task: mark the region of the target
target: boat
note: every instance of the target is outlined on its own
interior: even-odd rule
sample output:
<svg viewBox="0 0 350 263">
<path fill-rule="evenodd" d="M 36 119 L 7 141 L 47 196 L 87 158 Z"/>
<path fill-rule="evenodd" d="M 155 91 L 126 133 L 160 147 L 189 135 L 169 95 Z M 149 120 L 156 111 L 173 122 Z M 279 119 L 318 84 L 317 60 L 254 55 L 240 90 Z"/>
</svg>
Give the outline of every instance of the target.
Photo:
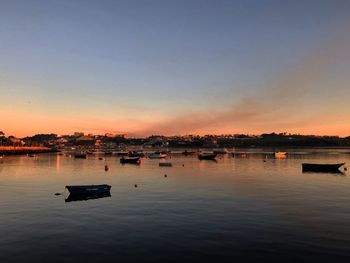
<svg viewBox="0 0 350 263">
<path fill-rule="evenodd" d="M 69 186 L 67 185 L 66 187 L 70 193 L 71 194 L 77 195 L 90 194 L 96 194 L 109 193 L 111 188 L 111 186 L 106 184 L 101 184 L 103 185 L 79 185 Z"/>
<path fill-rule="evenodd" d="M 286 158 L 287 154 L 287 152 L 275 152 L 274 154 L 275 158 L 279 158 L 282 159 Z"/>
<path fill-rule="evenodd" d="M 74 152 L 74 157 L 77 158 L 86 159 L 87 154 L 83 152 L 76 152 L 75 154 Z"/>
<path fill-rule="evenodd" d="M 110 192 L 105 192 L 103 193 L 84 194 L 70 194 L 65 200 L 65 202 L 81 201 L 85 201 L 94 199 L 98 199 L 107 197 L 111 197 L 111 196 Z"/>
<path fill-rule="evenodd" d="M 216 150 L 213 151 L 214 154 L 228 154 L 228 151 L 225 147 L 224 149 L 220 149 Z"/>
<path fill-rule="evenodd" d="M 302 163 L 302 171 L 305 172 L 340 172 L 339 168 L 345 164 L 346 163 L 330 164 L 322 164 L 306 163 Z"/>
<path fill-rule="evenodd" d="M 198 155 L 198 159 L 201 160 L 215 160 L 215 159 L 217 155 L 218 154 L 210 153 L 202 153 Z"/>
<path fill-rule="evenodd" d="M 92 151 L 88 151 L 86 152 L 88 155 L 92 155 L 94 153 Z"/>
<path fill-rule="evenodd" d="M 132 164 L 140 164 L 141 162 L 141 161 L 140 157 L 123 157 L 120 159 L 120 163 L 125 164 L 127 163 Z"/>
<path fill-rule="evenodd" d="M 106 155 L 112 155 L 114 153 L 111 151 L 107 151 L 103 153 Z"/>
<path fill-rule="evenodd" d="M 172 167 L 172 163 L 168 162 L 160 162 L 159 165 L 159 167 Z"/>
<path fill-rule="evenodd" d="M 152 159 L 162 159 L 167 157 L 167 154 L 158 152 L 159 153 L 155 152 L 157 153 L 153 153 L 149 155 L 149 158 Z"/>
</svg>

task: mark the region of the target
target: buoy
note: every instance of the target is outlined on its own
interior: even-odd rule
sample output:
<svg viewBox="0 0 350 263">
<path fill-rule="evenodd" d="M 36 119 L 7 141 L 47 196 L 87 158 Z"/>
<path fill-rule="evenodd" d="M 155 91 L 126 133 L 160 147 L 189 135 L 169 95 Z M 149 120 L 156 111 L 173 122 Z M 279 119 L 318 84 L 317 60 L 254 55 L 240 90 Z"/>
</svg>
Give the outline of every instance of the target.
<svg viewBox="0 0 350 263">
<path fill-rule="evenodd" d="M 347 167 L 344 167 L 344 171 L 347 171 Z"/>
<path fill-rule="evenodd" d="M 136 183 L 134 186 L 136 189 L 138 187 Z"/>
<path fill-rule="evenodd" d="M 266 162 L 266 160 L 263 160 L 263 162 Z"/>
<path fill-rule="evenodd" d="M 164 174 L 165 179 L 167 176 L 167 174 Z"/>
<path fill-rule="evenodd" d="M 105 171 L 108 171 L 109 169 L 108 165 L 105 165 Z"/>
<path fill-rule="evenodd" d="M 186 165 L 182 164 L 183 167 Z"/>
</svg>

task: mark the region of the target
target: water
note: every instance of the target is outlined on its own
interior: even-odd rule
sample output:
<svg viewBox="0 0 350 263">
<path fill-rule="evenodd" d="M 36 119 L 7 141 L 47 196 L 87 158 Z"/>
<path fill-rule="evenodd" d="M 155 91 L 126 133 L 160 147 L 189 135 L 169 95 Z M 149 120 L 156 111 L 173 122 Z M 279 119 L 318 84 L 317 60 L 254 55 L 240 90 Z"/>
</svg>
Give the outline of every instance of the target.
<svg viewBox="0 0 350 263">
<path fill-rule="evenodd" d="M 85 160 L 51 154 L 43 154 L 36 158 L 21 156 L 6 157 L 0 164 L 0 262 L 175 262 L 198 262 L 206 260 L 221 262 L 283 262 L 287 261 L 302 262 L 350 262 L 350 182 L 347 174 L 301 173 L 301 162 L 325 162 L 334 163 L 350 161 L 349 151 L 340 149 L 324 150 L 296 150 L 286 159 L 273 159 L 270 155 L 265 161 L 265 154 L 251 154 L 246 158 L 233 158 L 227 155 L 216 162 L 200 161 L 196 157 L 176 155 L 167 161 L 173 162 L 173 167 L 158 167 L 159 160 L 143 159 L 142 166 L 120 165 L 118 157 L 106 157 L 110 171 L 104 172 L 105 162 L 92 155 Z M 56 197 L 54 193 L 63 191 L 66 184 L 112 184 L 111 197 L 82 201 L 64 202 L 69 193 Z"/>
</svg>

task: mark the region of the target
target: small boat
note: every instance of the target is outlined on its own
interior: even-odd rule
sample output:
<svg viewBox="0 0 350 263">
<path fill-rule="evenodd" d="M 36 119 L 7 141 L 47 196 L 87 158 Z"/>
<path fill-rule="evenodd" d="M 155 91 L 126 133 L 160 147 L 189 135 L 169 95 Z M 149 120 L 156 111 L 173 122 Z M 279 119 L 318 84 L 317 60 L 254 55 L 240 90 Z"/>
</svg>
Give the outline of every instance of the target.
<svg viewBox="0 0 350 263">
<path fill-rule="evenodd" d="M 303 163 L 302 166 L 302 171 L 305 172 L 340 172 L 339 168 L 345 164 L 346 163 L 332 164 L 317 164 L 307 163 Z"/>
<path fill-rule="evenodd" d="M 224 148 L 225 149 L 214 150 L 213 153 L 216 154 L 220 154 L 225 155 L 223 154 L 228 154 L 228 150 Z"/>
<path fill-rule="evenodd" d="M 34 154 L 28 154 L 28 157 L 36 157 L 36 155 Z"/>
<path fill-rule="evenodd" d="M 160 162 L 159 165 L 159 167 L 172 167 L 172 163 L 168 162 Z"/>
<path fill-rule="evenodd" d="M 162 159 L 167 157 L 167 154 L 163 153 L 159 153 L 155 152 L 157 153 L 153 153 L 149 155 L 149 158 L 152 159 Z"/>
<path fill-rule="evenodd" d="M 111 188 L 111 186 L 106 184 L 101 184 L 103 185 L 84 185 L 66 186 L 66 187 L 70 193 L 71 194 L 79 195 L 88 194 L 96 194 L 109 193 Z"/>
<path fill-rule="evenodd" d="M 77 158 L 86 159 L 87 154 L 83 152 L 76 152 L 75 154 L 74 152 L 74 157 Z"/>
<path fill-rule="evenodd" d="M 279 158 L 282 159 L 286 158 L 287 154 L 287 152 L 275 152 L 274 154 L 275 158 Z"/>
<path fill-rule="evenodd" d="M 140 164 L 141 162 L 141 161 L 140 157 L 123 157 L 120 159 L 120 163 L 124 164 L 128 163 L 129 164 Z"/>
<path fill-rule="evenodd" d="M 198 157 L 199 160 L 215 160 L 215 159 L 217 155 L 218 154 L 205 153 L 201 153 L 203 154 L 199 154 Z"/>
<path fill-rule="evenodd" d="M 92 155 L 94 153 L 90 151 L 86 151 L 86 152 L 88 155 Z"/>
</svg>

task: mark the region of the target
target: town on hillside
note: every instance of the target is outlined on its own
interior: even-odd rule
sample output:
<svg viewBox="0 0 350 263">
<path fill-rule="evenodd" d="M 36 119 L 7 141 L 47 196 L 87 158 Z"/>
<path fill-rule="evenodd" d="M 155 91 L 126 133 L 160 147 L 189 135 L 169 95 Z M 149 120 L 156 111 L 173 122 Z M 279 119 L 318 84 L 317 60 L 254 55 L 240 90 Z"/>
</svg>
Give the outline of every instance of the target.
<svg viewBox="0 0 350 263">
<path fill-rule="evenodd" d="M 64 149 L 71 147 L 77 147 L 93 149 L 106 148 L 112 149 L 115 148 L 121 148 L 131 146 L 138 146 L 147 148 L 157 147 L 206 148 L 233 147 L 272 147 L 276 146 L 291 147 L 350 147 L 350 137 L 305 135 L 284 133 L 267 133 L 259 135 L 231 134 L 215 135 L 207 135 L 201 136 L 197 135 L 171 136 L 154 135 L 144 138 L 132 138 L 125 134 L 116 134 L 108 133 L 101 135 L 86 134 L 82 132 L 76 132 L 71 135 L 43 134 L 37 134 L 33 136 L 29 136 L 22 138 L 18 138 L 14 136 L 6 136 L 5 132 L 0 131 L 0 147 L 44 147 L 57 150 Z"/>
</svg>

